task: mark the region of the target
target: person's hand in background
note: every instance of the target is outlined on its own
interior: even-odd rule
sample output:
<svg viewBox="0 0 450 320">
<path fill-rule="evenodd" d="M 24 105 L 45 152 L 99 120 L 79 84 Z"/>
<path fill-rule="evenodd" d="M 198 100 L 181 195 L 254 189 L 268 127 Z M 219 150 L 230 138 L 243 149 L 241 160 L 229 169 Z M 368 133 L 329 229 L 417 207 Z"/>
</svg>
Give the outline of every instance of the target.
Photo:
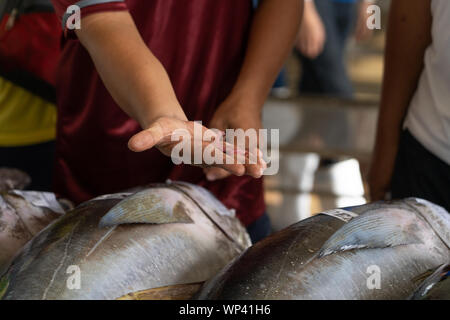
<svg viewBox="0 0 450 320">
<path fill-rule="evenodd" d="M 367 40 L 372 36 L 373 32 L 373 30 L 369 29 L 367 26 L 367 21 L 370 16 L 371 12 L 370 14 L 368 11 L 369 6 L 373 4 L 371 1 L 362 0 L 358 5 L 358 12 L 355 33 L 355 38 L 357 42 L 362 42 Z"/>
<path fill-rule="evenodd" d="M 323 50 L 325 44 L 326 38 L 326 33 L 324 25 L 322 20 L 317 11 L 315 6 L 314 1 L 305 1 L 303 19 L 300 28 L 296 43 L 296 48 L 305 56 L 311 59 L 313 59 L 320 55 Z"/>
</svg>

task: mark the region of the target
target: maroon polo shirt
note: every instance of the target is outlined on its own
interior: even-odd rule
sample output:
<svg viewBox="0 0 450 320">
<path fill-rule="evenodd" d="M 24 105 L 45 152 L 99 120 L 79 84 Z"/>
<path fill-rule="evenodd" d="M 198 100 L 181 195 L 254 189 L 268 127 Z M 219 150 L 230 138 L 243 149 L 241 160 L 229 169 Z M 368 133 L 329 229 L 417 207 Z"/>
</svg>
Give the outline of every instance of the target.
<svg viewBox="0 0 450 320">
<path fill-rule="evenodd" d="M 208 182 L 200 168 L 186 165 L 176 166 L 155 148 L 142 153 L 133 153 L 127 147 L 128 139 L 141 129 L 137 122 L 127 116 L 113 100 L 103 84 L 88 53 L 74 36 L 64 40 L 62 56 L 57 75 L 58 122 L 57 131 L 57 155 L 54 179 L 55 192 L 78 203 L 101 194 L 111 193 L 153 182 L 163 182 L 167 179 L 186 181 L 204 186 L 217 196 L 227 207 L 236 209 L 238 216 L 244 224 L 249 225 L 264 213 L 264 205 L 262 179 L 253 179 L 249 177 L 231 177 L 217 182 Z M 167 70 L 177 96 L 189 120 L 200 120 L 207 125 L 219 105 L 229 94 L 241 68 L 246 48 L 252 16 L 251 0 L 128 0 L 124 2 L 94 5 L 81 10 L 81 16 L 102 11 L 129 10 L 144 41 Z M 53 0 L 58 16 L 62 17 L 68 6 L 77 2 L 68 0 Z"/>
</svg>

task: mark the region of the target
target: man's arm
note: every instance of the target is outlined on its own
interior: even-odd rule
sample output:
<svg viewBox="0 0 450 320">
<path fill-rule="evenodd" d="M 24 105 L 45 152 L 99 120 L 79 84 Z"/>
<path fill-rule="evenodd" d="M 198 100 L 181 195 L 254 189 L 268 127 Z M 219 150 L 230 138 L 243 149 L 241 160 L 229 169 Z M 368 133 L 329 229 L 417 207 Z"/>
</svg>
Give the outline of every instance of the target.
<svg viewBox="0 0 450 320">
<path fill-rule="evenodd" d="M 162 65 L 146 46 L 138 32 L 133 20 L 127 10 L 118 12 L 107 12 L 88 15 L 82 19 L 82 28 L 76 31 L 78 38 L 90 54 L 98 72 L 109 92 L 120 107 L 131 117 L 138 121 L 142 128 L 148 128 L 154 120 L 160 117 L 172 117 L 182 120 L 187 120 L 175 94 L 168 76 Z M 132 150 L 140 147 L 132 145 Z"/>
<path fill-rule="evenodd" d="M 417 88 L 419 79 L 423 68 L 424 54 L 431 41 L 431 0 L 414 1 L 406 0 L 396 0 L 392 2 L 387 35 L 385 58 L 385 69 L 380 110 L 376 143 L 369 179 L 371 197 L 372 201 L 383 199 L 389 190 L 404 119 L 413 96 Z"/>
<path fill-rule="evenodd" d="M 260 109 L 264 103 L 271 88 L 286 59 L 292 48 L 301 21 L 303 8 L 303 0 L 262 0 L 255 14 L 251 30 L 250 37 L 245 59 L 240 74 L 231 94 L 233 96 L 245 97 L 255 103 L 251 104 Z"/>
<path fill-rule="evenodd" d="M 165 154 L 169 156 L 175 143 L 168 143 L 170 135 L 177 129 L 185 129 L 193 135 L 194 123 L 188 121 L 176 97 L 167 73 L 161 64 L 144 43 L 128 11 L 104 12 L 92 14 L 84 17 L 81 21 L 82 28 L 76 31 L 77 36 L 89 53 L 104 84 L 116 102 L 126 113 L 139 122 L 143 130 L 130 139 L 129 144 L 130 149 L 134 151 L 144 151 L 155 146 Z M 221 152 L 225 163 L 218 166 L 236 175 L 242 175 L 246 173 L 255 177 L 260 177 L 261 166 L 256 166 L 246 169 L 246 165 L 238 164 L 227 164 L 225 160 L 228 156 L 216 148 L 216 152 Z M 202 144 L 205 148 L 211 142 L 207 141 Z"/>
<path fill-rule="evenodd" d="M 263 0 L 258 7 L 254 17 L 245 58 L 239 77 L 227 99 L 220 105 L 209 125 L 222 130 L 231 129 L 261 129 L 261 111 L 270 90 L 281 68 L 292 49 L 294 41 L 298 31 L 303 12 L 303 0 Z M 206 172 L 208 179 L 213 180 L 222 179 L 230 175 L 219 168 L 207 168 Z M 246 169 L 256 170 L 250 165 Z"/>
</svg>

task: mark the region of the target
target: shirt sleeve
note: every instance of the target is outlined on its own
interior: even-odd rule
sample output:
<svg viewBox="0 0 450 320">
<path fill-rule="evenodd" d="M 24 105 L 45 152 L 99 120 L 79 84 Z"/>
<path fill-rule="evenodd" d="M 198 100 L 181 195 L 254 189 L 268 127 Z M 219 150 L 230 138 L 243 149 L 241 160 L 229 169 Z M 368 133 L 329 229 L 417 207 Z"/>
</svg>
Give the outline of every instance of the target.
<svg viewBox="0 0 450 320">
<path fill-rule="evenodd" d="M 101 12 L 110 11 L 118 11 L 127 10 L 127 6 L 124 0 L 81 0 L 83 1 L 75 0 L 52 0 L 53 5 L 57 16 L 61 22 L 61 26 L 63 29 L 66 36 L 70 33 L 74 34 L 73 30 L 67 30 L 66 25 L 67 18 L 71 16 L 68 13 L 68 8 L 73 5 L 80 7 L 80 12 L 81 18 L 90 14 Z"/>
</svg>

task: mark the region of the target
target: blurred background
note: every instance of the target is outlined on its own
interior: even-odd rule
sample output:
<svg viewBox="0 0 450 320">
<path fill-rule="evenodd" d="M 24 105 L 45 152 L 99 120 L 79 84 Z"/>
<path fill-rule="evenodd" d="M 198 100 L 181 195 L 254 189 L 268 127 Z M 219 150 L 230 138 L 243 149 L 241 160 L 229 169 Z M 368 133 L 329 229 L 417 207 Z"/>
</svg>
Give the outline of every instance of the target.
<svg viewBox="0 0 450 320">
<path fill-rule="evenodd" d="M 267 102 L 264 109 L 264 127 L 269 128 L 280 128 L 280 169 L 278 175 L 265 177 L 265 198 L 274 229 L 278 230 L 298 221 L 325 210 L 364 204 L 368 201 L 366 179 L 368 172 L 371 155 L 375 140 L 378 104 L 380 97 L 383 69 L 383 60 L 386 26 L 390 1 L 382 0 L 375 3 L 381 8 L 381 18 L 382 26 L 380 30 L 375 30 L 363 40 L 356 42 L 353 29 L 349 36 L 344 57 L 348 74 L 354 91 L 352 97 L 323 93 L 306 94 L 299 92 L 299 84 L 304 69 L 298 55 L 294 52 L 286 63 L 285 70 L 285 83 L 281 90 L 274 90 L 272 96 Z"/>
</svg>

